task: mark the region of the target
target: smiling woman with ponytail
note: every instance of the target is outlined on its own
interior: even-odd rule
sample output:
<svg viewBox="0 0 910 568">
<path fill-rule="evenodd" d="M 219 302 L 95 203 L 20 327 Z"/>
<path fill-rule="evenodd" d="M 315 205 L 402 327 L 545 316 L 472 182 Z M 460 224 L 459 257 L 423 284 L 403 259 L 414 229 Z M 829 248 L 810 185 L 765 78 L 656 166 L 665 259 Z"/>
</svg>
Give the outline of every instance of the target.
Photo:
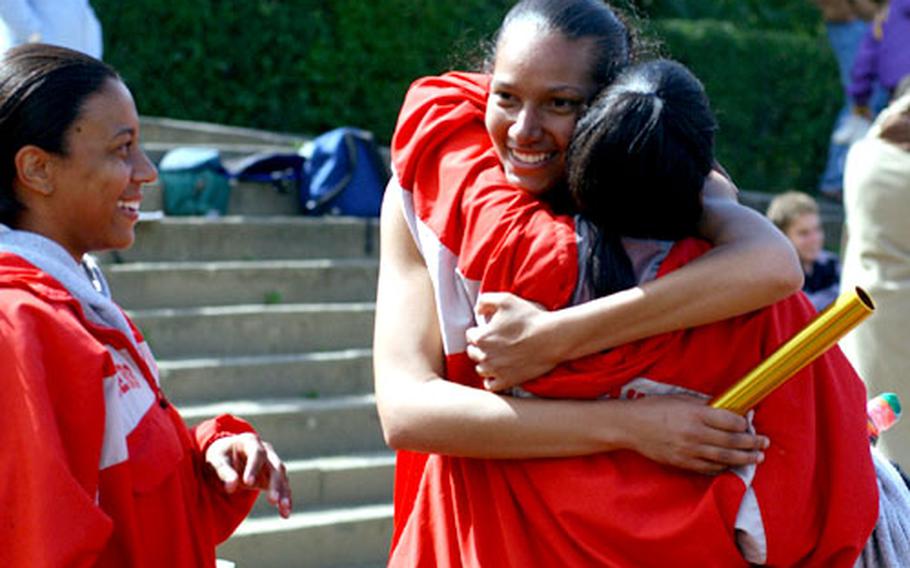
<svg viewBox="0 0 910 568">
<path fill-rule="evenodd" d="M 87 253 L 129 247 L 134 241 L 143 185 L 156 180 L 156 170 L 140 146 L 139 118 L 131 93 L 114 69 L 86 54 L 42 44 L 31 44 L 7 50 L 0 58 L 0 392 L 0 480 L 0 556 L 5 566 L 52 568 L 67 566 L 114 568 L 146 566 L 192 567 L 215 566 L 215 546 L 229 536 L 250 510 L 260 488 L 285 517 L 291 513 L 290 492 L 285 467 L 270 445 L 260 440 L 250 424 L 226 414 L 188 428 L 160 388 L 157 365 L 148 344 L 125 312 L 112 300 L 102 273 Z"/>
</svg>

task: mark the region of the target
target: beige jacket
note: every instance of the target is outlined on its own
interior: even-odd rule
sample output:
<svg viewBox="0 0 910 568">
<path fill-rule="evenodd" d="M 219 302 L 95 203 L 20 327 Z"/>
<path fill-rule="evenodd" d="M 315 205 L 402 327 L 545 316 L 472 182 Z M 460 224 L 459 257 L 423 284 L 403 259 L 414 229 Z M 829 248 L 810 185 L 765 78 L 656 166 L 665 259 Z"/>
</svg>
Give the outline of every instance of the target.
<svg viewBox="0 0 910 568">
<path fill-rule="evenodd" d="M 906 95 L 888 107 L 877 120 L 866 136 L 851 147 L 846 161 L 844 193 L 848 239 L 843 259 L 841 289 L 860 285 L 871 295 L 878 308 L 873 314 L 840 342 L 840 346 L 867 385 L 869 398 L 884 392 L 896 392 L 906 408 L 910 403 L 910 292 L 910 196 L 910 151 L 883 140 L 880 135 L 882 122 L 893 113 L 910 110 L 910 95 Z M 882 435 L 879 444 L 886 455 L 904 465 L 910 465 L 910 419 L 906 418 L 892 430 Z"/>
</svg>

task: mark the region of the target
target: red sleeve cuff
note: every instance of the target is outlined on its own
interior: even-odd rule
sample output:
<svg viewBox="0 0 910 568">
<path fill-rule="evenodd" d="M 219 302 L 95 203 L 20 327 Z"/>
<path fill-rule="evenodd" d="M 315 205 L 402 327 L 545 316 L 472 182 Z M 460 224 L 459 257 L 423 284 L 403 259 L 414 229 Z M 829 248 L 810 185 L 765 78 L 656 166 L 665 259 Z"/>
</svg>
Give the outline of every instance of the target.
<svg viewBox="0 0 910 568">
<path fill-rule="evenodd" d="M 190 429 L 200 453 L 204 455 L 209 446 L 215 441 L 221 438 L 247 432 L 255 433 L 255 429 L 246 421 L 231 415 L 223 414 L 194 426 Z"/>
</svg>

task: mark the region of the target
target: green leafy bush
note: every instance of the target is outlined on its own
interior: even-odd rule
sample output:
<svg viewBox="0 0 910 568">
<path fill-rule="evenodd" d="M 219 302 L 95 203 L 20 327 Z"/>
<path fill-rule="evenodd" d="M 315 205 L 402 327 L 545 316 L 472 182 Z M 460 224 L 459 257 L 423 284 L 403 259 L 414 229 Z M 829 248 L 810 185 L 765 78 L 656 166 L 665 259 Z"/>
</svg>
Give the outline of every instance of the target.
<svg viewBox="0 0 910 568">
<path fill-rule="evenodd" d="M 105 37 L 105 59 L 116 67 L 134 92 L 140 113 L 312 134 L 345 124 L 373 130 L 381 140 L 389 140 L 401 100 L 410 82 L 422 75 L 438 73 L 451 67 L 452 54 L 473 48 L 495 29 L 511 2 L 507 0 L 462 0 L 456 3 L 433 0 L 385 0 L 367 3 L 361 0 L 195 0 L 191 2 L 161 2 L 157 0 L 93 0 L 93 5 L 102 21 Z"/>
<path fill-rule="evenodd" d="M 813 190 L 824 164 L 831 126 L 842 100 L 836 65 L 825 39 L 778 32 L 742 30 L 726 22 L 665 20 L 653 22 L 653 30 L 663 39 L 666 53 L 686 64 L 701 78 L 712 101 L 720 126 L 717 142 L 719 158 L 742 188 L 774 192 L 790 189 Z"/>
<path fill-rule="evenodd" d="M 642 13 L 653 19 L 706 19 L 727 21 L 743 29 L 785 31 L 817 36 L 824 32 L 820 12 L 816 6 L 808 0 L 633 0 L 632 4 Z"/>
</svg>

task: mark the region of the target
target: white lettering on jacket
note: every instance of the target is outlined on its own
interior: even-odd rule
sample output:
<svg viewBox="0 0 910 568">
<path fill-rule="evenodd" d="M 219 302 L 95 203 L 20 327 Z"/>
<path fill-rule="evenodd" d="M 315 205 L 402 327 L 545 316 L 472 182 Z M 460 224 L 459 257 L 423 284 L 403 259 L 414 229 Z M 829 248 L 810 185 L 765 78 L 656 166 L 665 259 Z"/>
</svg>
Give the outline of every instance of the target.
<svg viewBox="0 0 910 568">
<path fill-rule="evenodd" d="M 127 438 L 143 418 L 156 399 L 155 394 L 144 377 L 128 351 L 115 349 L 111 346 L 107 346 L 116 370 L 114 375 L 104 378 L 105 418 L 105 428 L 99 470 L 127 461 L 128 457 Z"/>
</svg>

